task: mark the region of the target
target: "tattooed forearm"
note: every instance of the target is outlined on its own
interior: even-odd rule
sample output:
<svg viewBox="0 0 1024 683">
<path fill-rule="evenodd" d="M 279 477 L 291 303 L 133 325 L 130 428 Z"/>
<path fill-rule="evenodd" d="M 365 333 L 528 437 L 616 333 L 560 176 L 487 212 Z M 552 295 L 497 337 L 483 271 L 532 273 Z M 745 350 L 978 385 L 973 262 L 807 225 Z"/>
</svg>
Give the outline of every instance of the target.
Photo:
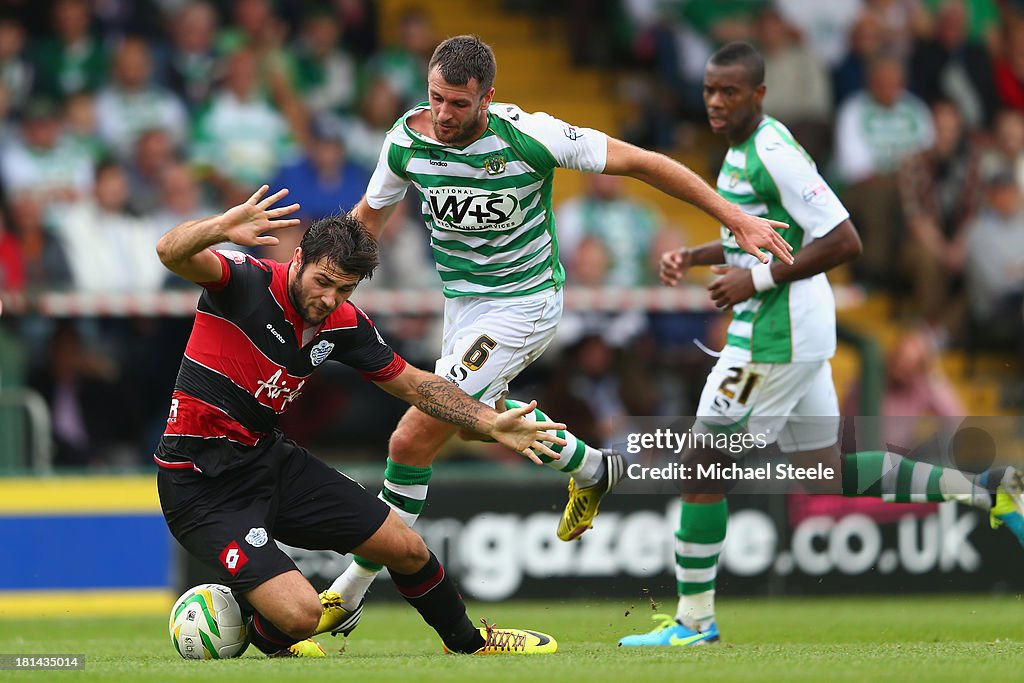
<svg viewBox="0 0 1024 683">
<path fill-rule="evenodd" d="M 433 417 L 472 431 L 480 431 L 480 403 L 446 380 L 437 379 L 423 381 L 416 387 L 417 399 L 414 405 L 423 412 Z"/>
</svg>

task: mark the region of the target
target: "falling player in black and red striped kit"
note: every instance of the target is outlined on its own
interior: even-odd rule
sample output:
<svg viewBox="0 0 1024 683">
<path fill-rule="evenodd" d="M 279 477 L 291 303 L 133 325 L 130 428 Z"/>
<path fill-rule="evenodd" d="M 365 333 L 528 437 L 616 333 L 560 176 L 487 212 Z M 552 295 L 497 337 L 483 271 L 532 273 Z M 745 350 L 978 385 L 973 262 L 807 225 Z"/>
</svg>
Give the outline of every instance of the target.
<svg viewBox="0 0 1024 683">
<path fill-rule="evenodd" d="M 160 502 L 171 533 L 188 551 L 214 570 L 253 611 L 252 643 L 268 654 L 323 656 L 323 650 L 307 637 L 321 632 L 325 611 L 338 606 L 322 605 L 316 591 L 274 541 L 308 549 L 358 554 L 388 567 L 398 589 L 440 635 L 448 652 L 554 652 L 555 642 L 544 634 L 513 629 L 475 628 L 454 585 L 425 544 L 385 503 L 281 434 L 275 426 L 317 366 L 328 360 L 346 363 L 385 390 L 436 417 L 501 442 L 540 464 L 537 454 L 554 455 L 544 442 L 565 444 L 550 432 L 565 425 L 524 420 L 535 404 L 499 414 L 438 376 L 409 365 L 384 342 L 365 313 L 348 301 L 360 281 L 371 275 L 378 262 L 377 243 L 359 222 L 349 216 L 328 217 L 311 225 L 289 263 L 258 259 L 237 251 L 208 249 L 226 240 L 245 247 L 276 244 L 277 238 L 261 233 L 298 224 L 288 217 L 299 205 L 272 208 L 288 190 L 265 197 L 266 185 L 245 202 L 220 215 L 179 225 L 162 237 L 156 248 L 166 268 L 204 287 L 173 394 L 166 430 L 156 453 Z"/>
</svg>

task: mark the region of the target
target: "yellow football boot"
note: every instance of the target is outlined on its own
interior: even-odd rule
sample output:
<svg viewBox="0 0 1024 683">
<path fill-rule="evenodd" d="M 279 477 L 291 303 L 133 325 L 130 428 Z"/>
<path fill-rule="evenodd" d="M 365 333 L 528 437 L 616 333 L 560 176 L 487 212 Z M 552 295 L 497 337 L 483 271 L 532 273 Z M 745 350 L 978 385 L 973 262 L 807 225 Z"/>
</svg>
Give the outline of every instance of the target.
<svg viewBox="0 0 1024 683">
<path fill-rule="evenodd" d="M 591 527 L 598 512 L 601 501 L 619 481 L 625 471 L 625 461 L 622 455 L 610 449 L 600 449 L 604 456 L 605 472 L 598 484 L 584 488 L 579 488 L 571 477 L 568 487 L 569 499 L 563 512 L 557 531 L 558 538 L 564 541 L 571 541 L 578 537 Z"/>
</svg>

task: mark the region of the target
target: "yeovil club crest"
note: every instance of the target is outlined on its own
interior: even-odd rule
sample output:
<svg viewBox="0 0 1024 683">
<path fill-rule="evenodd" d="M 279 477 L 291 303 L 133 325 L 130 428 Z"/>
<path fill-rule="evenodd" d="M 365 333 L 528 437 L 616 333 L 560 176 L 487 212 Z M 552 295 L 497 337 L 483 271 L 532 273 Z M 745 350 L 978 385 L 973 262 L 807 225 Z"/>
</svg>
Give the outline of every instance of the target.
<svg viewBox="0 0 1024 683">
<path fill-rule="evenodd" d="M 485 169 L 489 175 L 497 175 L 503 173 L 506 167 L 506 160 L 503 154 L 499 153 L 486 157 L 483 162 Z"/>
<path fill-rule="evenodd" d="M 314 367 L 319 366 L 322 362 L 328 358 L 334 348 L 334 344 L 324 340 L 322 340 L 311 349 L 310 355 L 311 361 Z"/>
</svg>

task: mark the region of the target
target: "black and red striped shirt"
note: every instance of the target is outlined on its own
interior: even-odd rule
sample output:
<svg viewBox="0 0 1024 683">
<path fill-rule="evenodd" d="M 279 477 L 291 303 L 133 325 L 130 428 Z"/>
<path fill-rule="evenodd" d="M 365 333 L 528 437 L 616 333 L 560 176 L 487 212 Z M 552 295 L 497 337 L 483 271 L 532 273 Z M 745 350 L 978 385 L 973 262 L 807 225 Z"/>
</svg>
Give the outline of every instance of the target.
<svg viewBox="0 0 1024 683">
<path fill-rule="evenodd" d="M 193 328 L 176 382 L 165 432 L 154 457 L 160 466 L 174 468 L 196 468 L 210 476 L 240 465 L 260 453 L 262 442 L 269 442 L 279 417 L 302 392 L 303 386 L 316 367 L 330 359 L 358 369 L 369 381 L 391 380 L 404 370 L 407 363 L 384 342 L 368 317 L 356 306 L 346 301 L 315 328 L 309 329 L 292 304 L 287 291 L 288 264 L 253 257 L 236 251 L 214 251 L 222 262 L 222 279 L 204 285 Z"/>
</svg>

